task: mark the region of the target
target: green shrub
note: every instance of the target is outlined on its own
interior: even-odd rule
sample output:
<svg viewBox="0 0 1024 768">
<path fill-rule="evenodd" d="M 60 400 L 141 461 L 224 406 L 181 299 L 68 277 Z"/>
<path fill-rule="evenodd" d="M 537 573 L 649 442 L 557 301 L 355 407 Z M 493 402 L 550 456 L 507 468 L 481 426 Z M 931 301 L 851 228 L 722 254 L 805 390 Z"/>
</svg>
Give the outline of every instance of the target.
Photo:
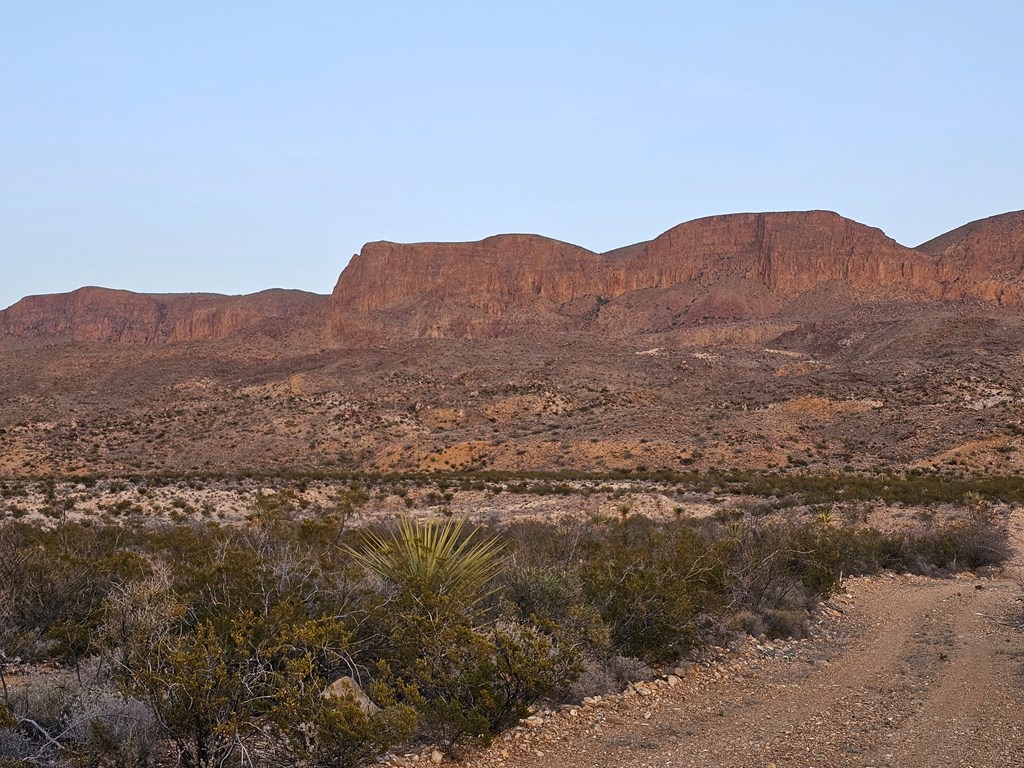
<svg viewBox="0 0 1024 768">
<path fill-rule="evenodd" d="M 558 647 L 551 637 L 538 628 L 503 619 L 486 629 L 472 627 L 458 607 L 447 605 L 444 598 L 417 615 L 398 615 L 391 627 L 387 652 L 378 663 L 378 686 L 393 692 L 397 700 L 415 708 L 419 716 L 422 736 L 441 745 L 452 755 L 461 745 L 489 742 L 494 735 L 513 725 L 528 713 L 529 706 L 540 698 L 570 684 L 579 674 L 577 655 Z"/>
<path fill-rule="evenodd" d="M 517 617 L 519 621 L 543 627 L 562 644 L 578 648 L 584 653 L 604 653 L 609 650 L 611 641 L 608 629 L 598 609 L 585 596 L 584 585 L 579 573 L 555 567 L 537 567 L 513 565 L 507 569 L 501 580 L 501 597 L 505 603 L 503 610 Z"/>
<path fill-rule="evenodd" d="M 394 693 L 396 700 L 417 709 L 423 735 L 444 745 L 450 753 L 465 743 L 484 742 L 525 715 L 530 704 L 577 675 L 574 653 L 562 650 L 554 639 L 537 628 L 506 619 L 481 624 L 483 602 L 494 590 L 490 584 L 506 565 L 496 538 L 477 539 L 478 529 L 463 535 L 463 522 L 415 523 L 404 519 L 393 536 L 367 535 L 364 548 L 355 552 L 357 559 L 384 583 L 380 601 L 367 624 L 376 633 L 378 685 Z"/>
<path fill-rule="evenodd" d="M 613 645 L 620 654 L 657 662 L 667 662 L 684 655 L 699 637 L 698 615 L 713 611 L 717 606 L 716 585 L 721 583 L 724 565 L 715 546 L 685 525 L 659 525 L 643 518 L 633 518 L 608 525 L 602 535 L 581 543 L 581 575 L 587 597 L 597 608 L 610 630 Z"/>
<path fill-rule="evenodd" d="M 411 708 L 398 705 L 392 700 L 382 700 L 383 707 L 370 712 L 364 710 L 352 696 L 326 696 L 315 686 L 293 684 L 281 690 L 269 716 L 273 743 L 264 747 L 282 764 L 300 764 L 318 768 L 353 768 L 373 762 L 395 744 L 404 743 L 414 731 L 417 718 Z"/>
<path fill-rule="evenodd" d="M 368 715 L 351 702 L 334 700 L 333 702 L 316 703 L 302 712 L 301 719 L 312 719 L 313 737 L 308 750 L 294 749 L 294 756 L 306 759 L 306 764 L 315 768 L 354 768 L 372 763 L 394 745 L 404 743 L 415 730 L 416 715 L 410 708 L 402 706 L 388 706 L 380 713 Z"/>
</svg>

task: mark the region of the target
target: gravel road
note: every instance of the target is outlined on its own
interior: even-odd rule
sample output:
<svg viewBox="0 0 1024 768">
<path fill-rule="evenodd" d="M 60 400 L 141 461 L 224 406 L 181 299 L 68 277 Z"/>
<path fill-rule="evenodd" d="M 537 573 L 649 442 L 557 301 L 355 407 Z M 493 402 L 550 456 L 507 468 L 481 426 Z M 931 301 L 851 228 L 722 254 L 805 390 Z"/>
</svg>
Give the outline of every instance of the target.
<svg viewBox="0 0 1024 768">
<path fill-rule="evenodd" d="M 1022 566 L 1019 558 L 1002 573 L 989 578 L 963 576 L 949 580 L 897 575 L 852 579 L 821 618 L 810 640 L 769 643 L 750 642 L 712 667 L 696 666 L 675 677 L 636 686 L 624 694 L 538 717 L 498 739 L 487 751 L 466 757 L 465 764 L 489 768 L 568 768 L 665 766 L 731 768 L 855 768 L 960 766 L 964 768 L 1018 768 L 1024 765 L 1024 652 Z M 1014 538 L 1021 543 L 1022 522 L 1019 512 L 1013 523 Z"/>
</svg>

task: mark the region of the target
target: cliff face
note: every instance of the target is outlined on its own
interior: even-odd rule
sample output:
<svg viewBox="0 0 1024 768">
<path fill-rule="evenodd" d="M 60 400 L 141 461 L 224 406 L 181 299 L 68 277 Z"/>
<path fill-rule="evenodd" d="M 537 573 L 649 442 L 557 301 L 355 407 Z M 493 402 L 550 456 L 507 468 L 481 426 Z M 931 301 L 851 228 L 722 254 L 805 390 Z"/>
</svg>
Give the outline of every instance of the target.
<svg viewBox="0 0 1024 768">
<path fill-rule="evenodd" d="M 482 308 L 496 317 L 513 307 L 530 305 L 536 298 L 561 303 L 589 290 L 596 269 L 601 266 L 600 256 L 580 247 L 534 235 L 503 235 L 466 243 L 428 243 L 404 245 L 386 242 L 369 243 L 355 256 L 339 278 L 331 300 L 336 308 L 362 313 L 393 306 L 423 294 L 442 296 Z"/>
<path fill-rule="evenodd" d="M 705 218 L 681 224 L 643 246 L 626 268 L 644 276 L 641 281 L 661 287 L 692 281 L 707 287 L 731 276 L 763 285 L 774 295 L 788 300 L 830 281 L 841 281 L 868 299 L 896 294 L 907 298 L 940 297 L 942 288 L 936 282 L 934 259 L 900 245 L 880 231 L 826 211 L 730 215 Z"/>
<path fill-rule="evenodd" d="M 859 299 L 896 298 L 914 300 L 940 299 L 945 295 L 936 258 L 900 245 L 879 231 L 828 212 L 744 214 L 711 217 L 685 223 L 648 242 L 601 254 L 548 239 L 522 235 L 498 236 L 477 243 L 369 244 L 354 258 L 339 280 L 331 299 L 332 326 L 336 336 L 399 330 L 419 336 L 487 335 L 504 333 L 509 325 L 527 323 L 553 329 L 573 324 L 568 314 L 593 318 L 596 307 L 579 302 L 590 296 L 599 307 L 634 291 L 673 291 L 668 295 L 647 294 L 648 303 L 664 300 L 676 306 L 667 310 L 678 321 L 697 318 L 771 315 L 787 302 L 824 284 L 840 283 Z M 629 302 L 643 316 L 647 308 Z"/>
<path fill-rule="evenodd" d="M 880 231 L 826 211 L 718 215 L 681 224 L 652 240 L 602 254 L 535 235 L 501 235 L 470 243 L 368 243 L 343 271 L 330 298 L 294 291 L 268 291 L 250 296 L 148 295 L 90 287 L 62 295 L 29 297 L 0 314 L 0 337 L 62 337 L 81 342 L 165 343 L 222 339 L 247 331 L 321 339 L 324 333 L 346 344 L 405 337 L 467 338 L 577 330 L 616 334 L 665 331 L 711 320 L 767 320 L 826 314 L 840 306 L 880 300 L 909 302 L 972 300 L 1013 307 L 1024 306 L 1024 211 L 968 224 L 914 249 L 902 246 Z"/>
<path fill-rule="evenodd" d="M 946 296 L 950 298 L 971 297 L 1008 306 L 1024 306 L 1024 210 L 999 215 L 972 222 L 922 244 L 916 249 L 938 260 L 940 278 L 947 286 Z"/>
<path fill-rule="evenodd" d="M 467 243 L 427 243 L 406 245 L 386 242 L 368 243 L 343 271 L 331 297 L 330 318 L 335 337 L 345 338 L 395 329 L 417 336 L 446 336 L 469 337 L 499 333 L 510 324 L 519 325 L 537 320 L 536 310 L 549 315 L 561 304 L 591 292 L 603 276 L 601 256 L 576 246 L 534 235 L 505 235 Z"/>
<path fill-rule="evenodd" d="M 289 322 L 299 315 L 315 314 L 326 301 L 325 297 L 296 291 L 273 290 L 247 296 L 222 296 L 210 294 L 152 295 L 100 288 L 88 287 L 70 293 L 28 297 L 0 313 L 0 335 L 24 338 L 57 337 L 79 342 L 116 342 L 138 344 L 149 344 L 222 339 L 245 330 L 265 328 L 277 321 Z"/>
</svg>

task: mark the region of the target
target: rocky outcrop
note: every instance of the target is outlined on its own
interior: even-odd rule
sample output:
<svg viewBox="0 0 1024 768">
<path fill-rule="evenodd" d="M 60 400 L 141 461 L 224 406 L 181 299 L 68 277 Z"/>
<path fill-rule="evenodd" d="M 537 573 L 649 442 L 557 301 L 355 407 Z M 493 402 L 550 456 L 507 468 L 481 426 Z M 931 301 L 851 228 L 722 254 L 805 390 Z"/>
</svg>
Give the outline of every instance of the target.
<svg viewBox="0 0 1024 768">
<path fill-rule="evenodd" d="M 298 317 L 321 316 L 326 297 L 298 291 L 272 290 L 246 296 L 224 296 L 212 294 L 153 295 L 91 287 L 86 287 L 69 293 L 27 297 L 0 313 L 0 336 L 24 338 L 61 338 L 79 342 L 113 342 L 149 344 L 223 339 L 250 329 L 271 333 L 294 322 Z"/>
<path fill-rule="evenodd" d="M 352 701 L 365 713 L 371 715 L 379 713 L 381 708 L 373 702 L 358 683 L 351 676 L 343 676 L 336 680 L 323 691 L 322 696 L 326 698 L 348 699 Z"/>
<path fill-rule="evenodd" d="M 765 286 L 773 296 L 790 300 L 824 283 L 838 281 L 848 285 L 865 299 L 894 295 L 909 298 L 937 298 L 942 288 L 937 284 L 933 259 L 889 239 L 882 231 L 824 211 L 715 216 L 688 222 L 673 228 L 640 248 L 623 263 L 623 269 L 638 275 L 641 283 L 662 287 L 692 281 L 707 287 L 727 278 L 738 278 Z"/>
<path fill-rule="evenodd" d="M 1024 306 L 1024 211 L 1017 211 L 974 221 L 920 245 L 917 249 L 937 260 L 939 279 L 945 284 L 945 298 L 969 297 L 1008 306 Z"/>
<path fill-rule="evenodd" d="M 943 298 L 936 259 L 897 243 L 879 231 L 826 211 L 715 216 L 685 223 L 648 242 L 601 254 L 549 239 L 524 235 L 497 236 L 475 243 L 368 244 L 342 274 L 332 296 L 331 315 L 335 336 L 398 331 L 418 336 L 467 336 L 500 334 L 526 323 L 547 328 L 614 325 L 637 330 L 654 322 L 661 327 L 700 319 L 772 316 L 801 295 L 827 284 L 839 284 L 859 300 L 890 298 L 922 300 Z M 616 313 L 609 303 L 636 292 L 648 292 L 629 301 L 632 318 L 608 322 Z"/>
<path fill-rule="evenodd" d="M 602 277 L 602 257 L 577 246 L 534 235 L 502 235 L 476 242 L 404 244 L 377 242 L 367 244 L 342 272 L 331 299 L 331 320 L 335 336 L 341 337 L 399 327 L 417 336 L 478 336 L 498 332 L 511 323 L 517 326 L 537 319 L 536 309 L 550 315 L 559 305 L 579 296 L 591 294 Z"/>
</svg>

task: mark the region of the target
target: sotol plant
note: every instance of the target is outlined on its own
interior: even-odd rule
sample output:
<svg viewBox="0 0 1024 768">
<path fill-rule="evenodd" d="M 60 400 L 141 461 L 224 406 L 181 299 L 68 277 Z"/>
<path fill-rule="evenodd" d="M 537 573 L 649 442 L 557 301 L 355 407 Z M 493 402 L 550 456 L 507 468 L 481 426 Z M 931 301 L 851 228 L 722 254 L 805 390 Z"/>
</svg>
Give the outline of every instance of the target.
<svg viewBox="0 0 1024 768">
<path fill-rule="evenodd" d="M 528 706 L 557 687 L 571 683 L 577 674 L 575 653 L 561 649 L 553 639 L 536 628 L 507 619 L 478 623 L 482 616 L 481 603 L 496 590 L 490 586 L 505 566 L 504 545 L 495 538 L 481 538 L 478 528 L 465 533 L 465 521 L 419 522 L 403 518 L 393 534 L 367 534 L 362 549 L 351 554 L 393 591 L 371 622 L 379 626 L 379 648 L 385 650 L 377 665 L 378 685 L 370 687 L 393 691 L 397 701 L 414 707 L 419 714 L 422 737 L 441 745 L 452 755 L 466 742 L 486 742 L 499 731 L 514 724 L 528 713 Z"/>
<path fill-rule="evenodd" d="M 362 565 L 390 585 L 411 588 L 423 593 L 449 597 L 471 604 L 477 604 L 490 594 L 487 587 L 505 566 L 504 545 L 496 537 L 478 539 L 479 527 L 463 535 L 466 519 L 441 521 L 417 521 L 404 517 L 399 519 L 398 529 L 389 536 L 369 532 L 365 537 L 365 546 L 360 550 L 351 550 L 352 556 Z"/>
</svg>

